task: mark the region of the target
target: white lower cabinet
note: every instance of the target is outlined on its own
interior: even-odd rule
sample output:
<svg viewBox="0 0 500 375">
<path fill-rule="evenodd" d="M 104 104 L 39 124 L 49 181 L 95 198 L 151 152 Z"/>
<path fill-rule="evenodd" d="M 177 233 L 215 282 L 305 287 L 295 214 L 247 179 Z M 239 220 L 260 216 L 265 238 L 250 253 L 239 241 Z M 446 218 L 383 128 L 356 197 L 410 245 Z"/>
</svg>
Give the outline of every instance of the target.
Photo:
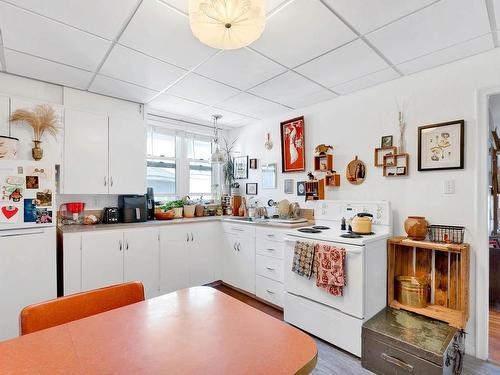
<svg viewBox="0 0 500 375">
<path fill-rule="evenodd" d="M 144 286 L 146 298 L 151 298 L 159 295 L 160 291 L 159 238 L 159 231 L 155 228 L 143 228 L 124 231 L 124 282 L 135 281 L 141 281 Z"/>
<path fill-rule="evenodd" d="M 255 294 L 255 237 L 254 233 L 248 233 L 248 227 L 240 231 L 238 226 L 232 226 L 233 230 L 224 233 L 224 244 L 222 248 L 222 280 L 232 286 L 250 293 Z"/>
<path fill-rule="evenodd" d="M 82 233 L 81 262 L 82 271 L 81 276 L 81 290 L 85 291 L 111 285 L 118 284 L 123 282 L 123 231 L 97 231 L 99 232 Z"/>
<path fill-rule="evenodd" d="M 284 287 L 283 283 L 261 276 L 257 275 L 256 278 L 256 295 L 260 298 L 280 307 L 283 307 L 284 301 Z"/>
</svg>

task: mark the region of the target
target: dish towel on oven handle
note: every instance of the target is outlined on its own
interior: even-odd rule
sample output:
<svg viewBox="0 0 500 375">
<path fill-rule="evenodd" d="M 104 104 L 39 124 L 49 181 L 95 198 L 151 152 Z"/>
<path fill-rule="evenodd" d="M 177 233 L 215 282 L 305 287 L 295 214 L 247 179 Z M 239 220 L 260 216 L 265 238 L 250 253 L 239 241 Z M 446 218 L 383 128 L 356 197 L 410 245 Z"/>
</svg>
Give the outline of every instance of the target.
<svg viewBox="0 0 500 375">
<path fill-rule="evenodd" d="M 313 271 L 314 257 L 315 251 L 314 249 L 315 247 L 313 243 L 306 242 L 296 241 L 294 249 L 294 256 L 293 260 L 292 271 L 297 274 L 304 277 L 311 278 Z"/>
<path fill-rule="evenodd" d="M 324 244 L 318 244 L 315 246 L 314 265 L 314 269 L 316 276 L 316 286 L 325 290 L 329 293 L 335 296 L 343 296 L 343 287 L 347 285 L 346 283 L 347 279 L 345 263 L 346 253 L 346 249 Z"/>
</svg>

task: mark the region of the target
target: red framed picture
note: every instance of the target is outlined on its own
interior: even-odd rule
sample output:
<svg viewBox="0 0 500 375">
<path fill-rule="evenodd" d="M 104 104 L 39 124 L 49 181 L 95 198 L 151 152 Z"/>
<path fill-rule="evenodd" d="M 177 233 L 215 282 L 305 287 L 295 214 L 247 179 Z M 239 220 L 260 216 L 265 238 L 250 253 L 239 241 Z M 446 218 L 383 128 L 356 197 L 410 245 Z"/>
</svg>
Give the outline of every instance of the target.
<svg viewBox="0 0 500 375">
<path fill-rule="evenodd" d="M 305 150 L 304 127 L 304 116 L 300 117 L 285 121 L 280 123 L 281 137 L 282 165 L 282 173 L 291 172 L 305 172 Z"/>
</svg>

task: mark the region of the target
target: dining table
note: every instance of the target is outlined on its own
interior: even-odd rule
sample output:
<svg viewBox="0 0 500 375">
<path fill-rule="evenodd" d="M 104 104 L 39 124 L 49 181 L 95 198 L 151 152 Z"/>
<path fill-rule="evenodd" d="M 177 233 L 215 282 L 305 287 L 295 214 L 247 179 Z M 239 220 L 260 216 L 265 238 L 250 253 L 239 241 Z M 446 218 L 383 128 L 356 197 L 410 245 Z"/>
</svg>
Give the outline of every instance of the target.
<svg viewBox="0 0 500 375">
<path fill-rule="evenodd" d="M 211 287 L 194 287 L 181 290 L 12 339 L 0 343 L 0 374 L 36 374 L 40 375 L 73 374 L 293 374 L 309 374 L 317 363 L 317 348 L 314 340 L 302 331 L 237 300 Z"/>
</svg>

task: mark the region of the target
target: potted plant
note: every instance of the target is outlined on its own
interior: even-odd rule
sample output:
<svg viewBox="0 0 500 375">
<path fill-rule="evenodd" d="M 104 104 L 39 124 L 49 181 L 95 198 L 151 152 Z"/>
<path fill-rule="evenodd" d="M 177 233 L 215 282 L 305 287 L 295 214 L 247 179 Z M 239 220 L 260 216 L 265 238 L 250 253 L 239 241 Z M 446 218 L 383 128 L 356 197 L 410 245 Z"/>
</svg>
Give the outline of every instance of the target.
<svg viewBox="0 0 500 375">
<path fill-rule="evenodd" d="M 196 206 L 195 202 L 191 200 L 189 196 L 186 196 L 183 201 L 184 203 L 184 208 L 183 206 L 184 212 L 184 217 L 188 218 L 192 218 L 195 216 L 195 212 Z"/>
<path fill-rule="evenodd" d="M 174 218 L 181 218 L 183 217 L 183 213 L 184 201 L 182 200 L 177 200 L 169 202 L 170 207 L 174 210 L 175 213 Z"/>
<path fill-rule="evenodd" d="M 50 105 L 45 104 L 36 106 L 34 110 L 30 111 L 22 109 L 16 110 L 10 117 L 10 121 L 16 123 L 14 122 L 26 123 L 32 127 L 34 147 L 32 149 L 32 156 L 34 160 L 41 160 L 43 156 L 43 149 L 40 147 L 41 139 L 45 132 L 51 133 L 55 138 L 59 130 L 58 125 L 58 118 L 54 110 Z"/>
<path fill-rule="evenodd" d="M 224 147 L 223 145 L 222 150 L 225 155 L 225 161 L 222 168 L 223 178 L 223 194 L 229 194 L 231 186 L 234 180 L 234 159 L 232 156 L 232 154 L 236 140 L 236 138 L 230 145 L 225 137 L 223 138 L 224 142 Z"/>
</svg>

